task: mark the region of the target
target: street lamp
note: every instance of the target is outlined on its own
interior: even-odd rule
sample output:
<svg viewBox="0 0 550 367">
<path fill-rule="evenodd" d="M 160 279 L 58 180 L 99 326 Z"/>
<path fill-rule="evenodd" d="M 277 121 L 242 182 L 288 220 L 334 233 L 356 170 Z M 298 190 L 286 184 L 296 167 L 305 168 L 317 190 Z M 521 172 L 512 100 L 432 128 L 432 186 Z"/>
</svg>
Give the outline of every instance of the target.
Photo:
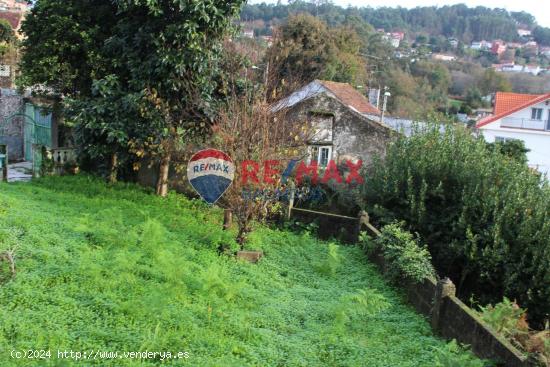
<svg viewBox="0 0 550 367">
<path fill-rule="evenodd" d="M 391 97 L 391 94 L 388 90 L 387 92 L 387 87 L 385 87 L 386 90 L 384 94 L 383 107 L 382 109 L 380 122 L 383 123 L 384 121 L 384 117 L 387 106 L 387 101 L 388 97 Z"/>
</svg>

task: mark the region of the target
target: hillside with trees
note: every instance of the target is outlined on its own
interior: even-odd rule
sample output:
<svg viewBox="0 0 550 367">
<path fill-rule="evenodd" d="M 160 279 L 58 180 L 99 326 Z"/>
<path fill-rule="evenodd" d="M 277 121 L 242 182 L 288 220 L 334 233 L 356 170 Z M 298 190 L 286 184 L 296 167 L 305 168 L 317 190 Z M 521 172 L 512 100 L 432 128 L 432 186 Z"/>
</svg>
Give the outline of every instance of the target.
<svg viewBox="0 0 550 367">
<path fill-rule="evenodd" d="M 294 1 L 287 4 L 246 4 L 241 13 L 241 27 L 252 37 L 269 40 L 262 65 L 270 65 L 270 80 L 279 80 L 284 86 L 270 86 L 278 92 L 268 94 L 277 98 L 301 82 L 308 82 L 316 78 L 349 83 L 358 89 L 387 87 L 392 95 L 388 102 L 388 112 L 401 117 L 426 119 L 436 113 L 451 117 L 459 113 L 471 115 L 476 108 L 489 107 L 489 95 L 498 91 L 512 91 L 520 93 L 543 93 L 550 85 L 550 77 L 542 74 L 537 76 L 527 73 L 504 73 L 493 70 L 493 65 L 507 62 L 522 65 L 540 65 L 542 71 L 550 64 L 549 57 L 527 47 L 512 46 L 500 55 L 489 49 L 481 50 L 470 47 L 472 41 L 497 40 L 524 45 L 529 41 L 536 41 L 539 45 L 550 44 L 550 29 L 538 26 L 534 16 L 525 12 L 511 12 L 483 7 L 470 8 L 462 4 L 442 7 L 392 8 L 350 7 L 344 8 L 325 1 Z M 528 38 L 518 35 L 518 28 L 532 33 Z M 399 44 L 392 46 L 391 41 L 396 34 L 401 36 Z M 449 60 L 436 59 L 441 56 L 451 55 Z"/>
<path fill-rule="evenodd" d="M 273 85 L 268 85 L 269 95 L 275 99 L 282 97 L 297 86 L 315 79 L 324 79 L 348 83 L 360 90 L 370 87 L 379 88 L 388 87 L 392 95 L 388 102 L 388 110 L 398 116 L 414 118 L 425 118 L 436 113 L 447 115 L 454 115 L 458 112 L 470 113 L 472 109 L 480 107 L 484 104 L 482 97 L 495 91 L 511 91 L 512 86 L 504 75 L 491 69 L 485 69 L 478 63 L 466 61 L 446 63 L 423 56 L 421 47 L 417 47 L 418 56 L 414 59 L 394 57 L 395 49 L 377 32 L 367 23 L 356 17 L 350 17 L 337 26 L 332 26 L 321 19 L 307 14 L 290 15 L 287 21 L 274 31 L 273 43 L 266 51 L 264 64 L 269 64 L 270 80 L 279 81 Z M 465 102 L 458 106 L 451 103 L 450 95 L 459 97 Z"/>
<path fill-rule="evenodd" d="M 519 39 L 517 32 L 518 27 L 533 30 L 536 41 L 545 45 L 550 45 L 550 29 L 538 26 L 533 15 L 525 12 L 511 12 L 497 8 L 493 9 L 480 6 L 471 8 L 463 4 L 439 7 L 417 7 L 412 9 L 383 7 L 379 8 L 365 7 L 361 8 L 336 6 L 328 1 L 305 2 L 301 1 L 292 1 L 287 5 L 279 4 L 246 4 L 241 14 L 241 21 L 254 22 L 254 28 L 258 34 L 269 34 L 271 26 L 279 24 L 292 14 L 301 13 L 308 13 L 324 20 L 331 26 L 338 26 L 343 24 L 351 17 L 357 17 L 370 24 L 375 28 L 382 28 L 386 30 L 397 30 L 412 34 L 435 36 L 453 37 L 465 43 L 469 43 L 475 40 L 490 39 L 501 39 L 505 41 L 514 41 Z"/>
</svg>

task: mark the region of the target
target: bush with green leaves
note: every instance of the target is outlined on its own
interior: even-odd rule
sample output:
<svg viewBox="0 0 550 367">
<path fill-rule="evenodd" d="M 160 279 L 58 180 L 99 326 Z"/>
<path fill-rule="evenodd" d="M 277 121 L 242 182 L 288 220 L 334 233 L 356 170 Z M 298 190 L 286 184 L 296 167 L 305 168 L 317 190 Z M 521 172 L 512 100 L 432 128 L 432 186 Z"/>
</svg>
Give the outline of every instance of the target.
<svg viewBox="0 0 550 367">
<path fill-rule="evenodd" d="M 368 176 L 361 191 L 364 206 L 382 225 L 396 220 L 405 221 L 408 229 L 419 234 L 430 250 L 434 265 L 441 276 L 449 276 L 456 284 L 459 297 L 468 300 L 472 294 L 483 304 L 498 302 L 505 296 L 516 300 L 521 307 L 527 308 L 530 324 L 535 327 L 542 327 L 550 309 L 550 184 L 519 161 L 505 156 L 499 149 L 488 149 L 484 138 L 474 136 L 471 131 L 460 126 L 446 125 L 444 130 L 439 124 L 415 128 L 411 137 L 400 137 L 388 147 L 384 163 L 379 161 Z"/>
<path fill-rule="evenodd" d="M 431 263 L 431 257 L 427 248 L 412 234 L 403 229 L 399 224 L 394 223 L 383 227 L 380 236 L 373 240 L 362 235 L 362 240 L 366 242 L 365 248 L 369 251 L 379 251 L 385 261 L 385 268 L 386 274 L 393 282 L 399 282 L 404 279 L 416 282 L 420 282 L 427 278 L 435 279 L 435 271 Z"/>
<path fill-rule="evenodd" d="M 503 301 L 498 303 L 494 306 L 490 304 L 489 305 L 480 307 L 479 314 L 482 320 L 492 327 L 497 332 L 507 338 L 511 338 L 516 336 L 528 334 L 528 326 L 522 319 L 524 316 L 526 310 L 521 308 L 515 303 L 504 297 Z"/>
</svg>

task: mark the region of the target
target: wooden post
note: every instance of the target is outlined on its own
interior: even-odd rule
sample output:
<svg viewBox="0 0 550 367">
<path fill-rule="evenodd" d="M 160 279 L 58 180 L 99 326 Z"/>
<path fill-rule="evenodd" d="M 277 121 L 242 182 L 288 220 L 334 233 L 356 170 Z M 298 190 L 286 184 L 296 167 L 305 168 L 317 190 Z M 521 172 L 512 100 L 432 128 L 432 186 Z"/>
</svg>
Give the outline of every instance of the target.
<svg viewBox="0 0 550 367">
<path fill-rule="evenodd" d="M 117 182 L 118 159 L 118 156 L 116 152 L 112 154 L 111 159 L 111 165 L 110 170 L 109 183 L 111 183 L 112 184 Z"/>
<path fill-rule="evenodd" d="M 295 187 L 292 183 L 290 186 L 290 191 L 289 202 L 287 210 L 287 220 L 290 220 L 291 216 L 292 212 L 291 214 L 294 205 L 295 195 Z"/>
<path fill-rule="evenodd" d="M 431 325 L 433 330 L 437 333 L 439 333 L 441 316 L 443 311 L 442 307 L 443 307 L 444 300 L 446 297 L 455 296 L 456 288 L 453 282 L 449 278 L 445 278 L 438 281 L 436 291 L 433 308 L 431 315 Z"/>
<path fill-rule="evenodd" d="M 381 232 L 375 227 L 370 223 L 370 218 L 367 212 L 362 210 L 359 214 L 358 223 L 358 234 L 359 234 L 362 227 L 364 225 L 377 237 L 381 235 Z"/>
<path fill-rule="evenodd" d="M 232 210 L 230 209 L 224 209 L 224 215 L 223 230 L 225 231 L 230 229 L 232 222 Z"/>
<path fill-rule="evenodd" d="M 6 144 L 4 147 L 4 161 L 2 165 L 2 180 L 6 182 L 8 182 L 8 147 Z"/>
<path fill-rule="evenodd" d="M 353 235 L 354 239 L 355 237 L 355 242 L 359 242 L 359 239 L 361 231 L 363 224 L 365 224 L 365 214 L 366 216 L 366 220 L 368 223 L 368 214 L 364 211 L 360 211 L 359 213 L 357 222 L 354 234 Z"/>
</svg>

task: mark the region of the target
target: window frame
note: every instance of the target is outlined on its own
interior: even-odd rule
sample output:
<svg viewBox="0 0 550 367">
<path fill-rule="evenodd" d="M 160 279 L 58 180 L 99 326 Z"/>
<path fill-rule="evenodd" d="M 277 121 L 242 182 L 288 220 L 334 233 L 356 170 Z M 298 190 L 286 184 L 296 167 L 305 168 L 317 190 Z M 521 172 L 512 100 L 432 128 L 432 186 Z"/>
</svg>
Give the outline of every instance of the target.
<svg viewBox="0 0 550 367">
<path fill-rule="evenodd" d="M 542 121 L 543 109 L 541 108 L 535 108 L 535 107 L 531 109 L 531 120 L 538 121 Z"/>
<path fill-rule="evenodd" d="M 332 158 L 333 152 L 333 147 L 330 145 L 310 145 L 308 149 L 309 153 L 309 163 L 314 161 L 318 163 L 318 167 L 324 168 L 328 166 L 328 164 Z M 328 152 L 326 158 L 326 162 L 323 162 L 323 153 L 324 151 Z"/>
</svg>

